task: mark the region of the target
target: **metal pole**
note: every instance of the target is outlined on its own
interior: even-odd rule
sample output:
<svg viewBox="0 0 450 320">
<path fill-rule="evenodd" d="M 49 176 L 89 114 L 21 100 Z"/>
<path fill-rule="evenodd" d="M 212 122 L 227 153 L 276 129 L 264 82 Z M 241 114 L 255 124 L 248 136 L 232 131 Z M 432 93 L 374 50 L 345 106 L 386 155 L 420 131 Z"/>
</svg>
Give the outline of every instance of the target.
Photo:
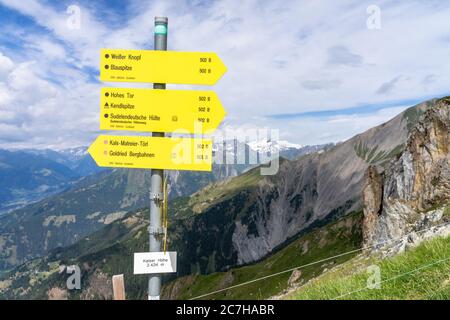
<svg viewBox="0 0 450 320">
<path fill-rule="evenodd" d="M 160 169 L 151 169 L 150 210 L 149 241 L 149 252 L 160 252 L 161 248 L 162 236 L 164 233 L 163 227 L 161 226 L 162 214 L 163 186 L 163 179 L 164 171 Z M 168 17 L 155 17 L 154 46 L 154 50 L 167 50 L 167 35 Z M 160 300 L 161 284 L 161 274 L 153 274 L 149 276 L 148 289 L 148 300 Z M 166 85 L 159 83 L 153 83 L 153 89 L 165 89 Z M 153 132 L 151 136 L 158 137 L 164 137 L 164 133 L 157 132 Z"/>
</svg>

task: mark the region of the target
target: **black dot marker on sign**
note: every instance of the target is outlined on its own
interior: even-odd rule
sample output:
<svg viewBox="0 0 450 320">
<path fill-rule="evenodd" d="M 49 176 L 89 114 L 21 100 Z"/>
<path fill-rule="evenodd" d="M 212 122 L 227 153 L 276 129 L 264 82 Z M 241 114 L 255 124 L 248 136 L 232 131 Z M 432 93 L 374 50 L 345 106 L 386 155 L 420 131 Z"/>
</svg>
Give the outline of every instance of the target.
<svg viewBox="0 0 450 320">
<path fill-rule="evenodd" d="M 108 118 L 108 114 L 104 114 L 104 117 L 107 118 Z"/>
<path fill-rule="evenodd" d="M 105 58 L 109 58 L 109 54 L 105 54 Z"/>
<path fill-rule="evenodd" d="M 109 66 L 107 65 L 105 65 L 105 69 L 109 69 Z"/>
<path fill-rule="evenodd" d="M 109 95 L 108 91 L 107 93 L 106 91 L 105 96 L 108 97 Z"/>
</svg>

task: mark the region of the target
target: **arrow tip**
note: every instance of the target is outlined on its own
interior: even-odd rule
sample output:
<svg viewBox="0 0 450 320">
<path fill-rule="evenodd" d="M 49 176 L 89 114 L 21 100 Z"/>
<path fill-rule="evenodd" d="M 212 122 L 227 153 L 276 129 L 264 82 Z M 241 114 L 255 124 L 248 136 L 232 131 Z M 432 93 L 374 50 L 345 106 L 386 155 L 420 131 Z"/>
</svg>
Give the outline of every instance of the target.
<svg viewBox="0 0 450 320">
<path fill-rule="evenodd" d="M 212 121 L 211 126 L 213 130 L 217 129 L 223 120 L 226 115 L 226 112 L 217 94 L 213 91 L 210 94 L 214 97 L 213 99 L 217 102 L 216 104 L 217 108 L 215 108 L 212 117 Z"/>
<path fill-rule="evenodd" d="M 216 75 L 217 75 L 216 82 L 227 72 L 227 68 L 223 61 L 220 58 L 217 54 L 215 54 L 216 56 L 216 62 L 217 60 L 216 69 L 217 70 Z"/>
<path fill-rule="evenodd" d="M 97 166 L 101 166 L 101 165 L 98 160 L 98 147 L 97 143 L 101 137 L 102 136 L 98 136 L 94 141 L 89 147 L 87 151 L 91 156 L 94 161 L 97 165 Z"/>
</svg>

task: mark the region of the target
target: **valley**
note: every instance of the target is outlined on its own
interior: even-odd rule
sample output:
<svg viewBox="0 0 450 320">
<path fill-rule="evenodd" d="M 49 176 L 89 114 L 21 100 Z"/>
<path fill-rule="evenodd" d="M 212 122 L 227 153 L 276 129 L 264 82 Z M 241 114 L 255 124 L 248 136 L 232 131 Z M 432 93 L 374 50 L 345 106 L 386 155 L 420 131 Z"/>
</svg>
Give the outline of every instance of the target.
<svg viewBox="0 0 450 320">
<path fill-rule="evenodd" d="M 448 218 L 448 205 L 450 197 L 449 160 L 450 105 L 445 98 L 432 100 L 408 109 L 388 122 L 322 151 L 302 155 L 294 159 L 281 159 L 278 173 L 273 176 L 261 176 L 258 167 L 248 169 L 232 177 L 220 175 L 232 169 L 217 166 L 213 173 L 217 178 L 207 178 L 190 192 L 180 193 L 175 189 L 170 203 L 169 248 L 178 252 L 178 274 L 164 276 L 163 297 L 167 299 L 266 299 L 290 294 L 356 261 L 365 261 L 366 257 L 391 258 L 427 244 L 433 238 L 446 236 L 448 231 L 444 225 Z M 46 205 L 35 205 L 33 214 L 17 212 L 1 224 L 3 253 L 3 268 L 13 268 L 0 279 L 0 295 L 9 299 L 50 299 L 57 291 L 60 299 L 111 299 L 110 279 L 113 274 L 125 274 L 127 295 L 132 299 L 143 299 L 146 294 L 146 276 L 132 276 L 132 253 L 146 251 L 148 244 L 148 210 L 139 209 L 145 206 L 145 197 L 131 197 L 136 191 L 145 190 L 146 172 L 114 170 L 104 174 L 104 181 L 87 182 L 74 193 L 63 194 Z M 35 248 L 26 241 L 15 247 L 25 235 L 14 227 L 18 220 L 24 225 L 42 225 L 46 231 L 56 235 L 47 250 L 36 250 L 40 243 L 51 243 L 49 239 L 37 238 L 31 242 L 38 244 Z M 73 263 L 82 268 L 82 291 L 69 291 L 64 288 L 66 275 L 60 269 Z M 47 212 L 57 211 L 58 203 L 71 206 L 74 215 L 52 215 Z M 178 174 L 172 178 L 172 189 L 193 177 Z M 10 258 L 25 250 L 28 254 L 15 261 Z M 85 200 L 82 206 L 71 200 L 74 195 Z M 78 234 L 76 241 L 66 241 L 63 236 Z M 120 203 L 110 201 L 112 193 Z M 361 269 L 351 268 L 351 276 Z M 86 200 L 93 205 L 86 211 Z M 17 236 L 5 239 L 4 234 Z M 26 236 L 33 234 L 28 228 Z M 379 243 L 392 243 L 381 247 Z M 104 194 L 109 197 L 99 201 Z M 101 202 L 101 209 L 94 206 Z M 4 233 L 14 229 L 16 233 Z"/>
</svg>

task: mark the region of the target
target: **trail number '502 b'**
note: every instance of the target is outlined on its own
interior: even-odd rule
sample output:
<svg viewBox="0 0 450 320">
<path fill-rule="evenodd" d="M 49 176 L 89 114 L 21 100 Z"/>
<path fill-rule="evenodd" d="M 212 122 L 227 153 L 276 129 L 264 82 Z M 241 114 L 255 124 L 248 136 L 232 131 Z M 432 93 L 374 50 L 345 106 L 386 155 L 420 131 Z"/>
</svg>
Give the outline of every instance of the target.
<svg viewBox="0 0 450 320">
<path fill-rule="evenodd" d="M 199 101 L 204 101 L 202 102 L 206 101 L 210 101 L 211 98 L 208 96 L 199 96 Z"/>
<path fill-rule="evenodd" d="M 201 68 L 200 67 L 199 72 L 202 74 L 211 73 L 211 69 Z"/>
</svg>

